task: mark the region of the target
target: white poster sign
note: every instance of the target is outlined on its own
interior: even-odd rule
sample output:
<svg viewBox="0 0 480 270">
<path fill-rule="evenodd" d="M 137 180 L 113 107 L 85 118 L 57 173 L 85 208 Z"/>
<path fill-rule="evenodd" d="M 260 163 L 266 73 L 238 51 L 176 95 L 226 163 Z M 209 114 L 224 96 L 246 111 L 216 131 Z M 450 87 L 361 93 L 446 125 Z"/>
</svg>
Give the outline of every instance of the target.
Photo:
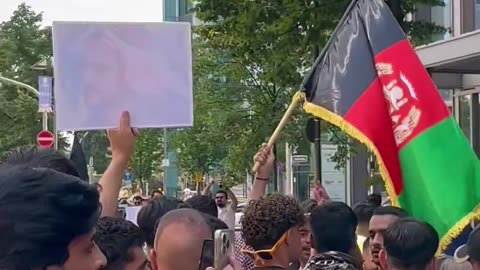
<svg viewBox="0 0 480 270">
<path fill-rule="evenodd" d="M 190 23 L 133 23 L 53 22 L 53 31 L 56 115 L 56 122 L 58 130 L 87 130 L 104 129 L 118 126 L 121 111 L 129 111 L 133 127 L 143 128 L 180 127 L 189 127 L 193 125 L 192 62 Z"/>
<path fill-rule="evenodd" d="M 142 207 L 140 206 L 130 206 L 126 208 L 126 217 L 125 219 L 132 222 L 136 225 L 137 225 L 137 217 L 139 212 Z"/>
<path fill-rule="evenodd" d="M 346 174 L 343 168 L 339 170 L 335 169 L 335 167 L 338 164 L 330 159 L 336 153 L 337 149 L 337 145 L 321 144 L 322 172 L 322 183 L 330 197 L 333 201 L 337 201 L 346 202 Z"/>
</svg>

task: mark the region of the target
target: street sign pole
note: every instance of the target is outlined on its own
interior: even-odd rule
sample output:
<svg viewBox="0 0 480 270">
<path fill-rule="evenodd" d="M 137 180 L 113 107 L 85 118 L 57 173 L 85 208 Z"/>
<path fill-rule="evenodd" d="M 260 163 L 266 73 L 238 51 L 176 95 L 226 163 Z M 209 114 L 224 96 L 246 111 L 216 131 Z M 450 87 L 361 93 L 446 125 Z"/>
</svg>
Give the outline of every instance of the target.
<svg viewBox="0 0 480 270">
<path fill-rule="evenodd" d="M 42 115 L 42 129 L 43 131 L 47 131 L 48 129 L 48 114 L 47 112 L 43 112 Z"/>
<path fill-rule="evenodd" d="M 322 168 L 321 159 L 321 120 L 318 118 L 310 118 L 307 123 L 306 131 L 308 140 L 313 144 L 313 154 L 312 152 L 313 159 L 314 177 L 316 181 L 322 182 L 322 177 L 321 173 L 322 171 L 321 166 Z"/>
</svg>

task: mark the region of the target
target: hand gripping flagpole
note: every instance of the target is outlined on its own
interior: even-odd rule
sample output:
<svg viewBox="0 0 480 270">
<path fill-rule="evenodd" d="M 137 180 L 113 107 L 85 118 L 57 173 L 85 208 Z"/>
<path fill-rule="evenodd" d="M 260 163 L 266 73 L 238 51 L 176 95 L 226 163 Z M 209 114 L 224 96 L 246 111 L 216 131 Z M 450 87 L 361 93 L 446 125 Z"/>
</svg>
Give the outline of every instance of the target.
<svg viewBox="0 0 480 270">
<path fill-rule="evenodd" d="M 267 144 L 267 148 L 270 149 L 278 140 L 281 134 L 281 133 L 289 121 L 293 113 L 300 103 L 304 101 L 305 96 L 303 92 L 297 92 L 293 97 L 292 101 L 287 110 L 283 116 L 280 122 L 273 133 L 269 140 Z M 261 164 L 257 161 L 254 165 L 253 170 L 252 168 L 253 173 L 256 173 L 259 168 Z"/>
</svg>

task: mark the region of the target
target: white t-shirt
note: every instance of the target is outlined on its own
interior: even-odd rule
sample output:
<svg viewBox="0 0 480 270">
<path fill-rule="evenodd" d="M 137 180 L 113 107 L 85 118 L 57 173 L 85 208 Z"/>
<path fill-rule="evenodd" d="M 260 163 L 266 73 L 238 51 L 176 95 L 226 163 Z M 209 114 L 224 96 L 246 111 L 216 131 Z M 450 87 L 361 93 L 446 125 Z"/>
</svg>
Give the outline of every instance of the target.
<svg viewBox="0 0 480 270">
<path fill-rule="evenodd" d="M 235 212 L 230 205 L 226 205 L 228 206 L 222 208 L 218 207 L 218 218 L 223 221 L 225 222 L 229 229 L 234 230 L 235 228 Z"/>
</svg>

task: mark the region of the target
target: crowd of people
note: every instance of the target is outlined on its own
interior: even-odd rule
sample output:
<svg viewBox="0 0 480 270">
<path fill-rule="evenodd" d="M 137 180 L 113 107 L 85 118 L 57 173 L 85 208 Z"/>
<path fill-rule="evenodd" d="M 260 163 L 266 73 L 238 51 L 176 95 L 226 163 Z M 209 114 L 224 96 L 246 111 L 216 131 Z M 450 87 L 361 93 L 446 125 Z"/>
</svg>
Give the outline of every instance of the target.
<svg viewBox="0 0 480 270">
<path fill-rule="evenodd" d="M 112 161 L 97 185 L 92 185 L 80 178 L 76 164 L 55 150 L 32 147 L 22 147 L 3 154 L 0 161 L 0 270 L 144 270 L 198 270 L 213 269 L 214 259 L 212 254 L 205 252 L 205 242 L 214 239 L 216 230 L 233 229 L 237 200 L 231 191 L 222 185 L 214 199 L 209 194 L 211 183 L 201 195 L 196 195 L 184 201 L 157 193 L 144 203 L 138 214 L 137 225 L 117 215 L 118 199 L 124 171 L 132 154 L 138 132 L 130 127 L 128 113 L 123 113 L 118 129 L 108 130 L 112 151 Z M 241 220 L 241 229 L 235 232 L 235 249 L 225 269 L 242 270 L 296 269 L 317 270 L 424 270 L 451 269 L 480 270 L 480 230 L 474 229 L 462 250 L 466 255 L 461 258 L 444 256 L 435 257 L 439 244 L 439 236 L 433 227 L 427 223 L 410 217 L 404 210 L 391 206 L 382 206 L 380 196 L 374 194 L 352 208 L 342 202 L 331 201 L 320 184 L 315 187 L 315 198 L 301 203 L 291 196 L 280 194 L 265 194 L 268 180 L 274 165 L 274 157 L 271 150 L 264 145 L 253 159 L 262 165 L 257 171 L 248 203 Z"/>
</svg>

